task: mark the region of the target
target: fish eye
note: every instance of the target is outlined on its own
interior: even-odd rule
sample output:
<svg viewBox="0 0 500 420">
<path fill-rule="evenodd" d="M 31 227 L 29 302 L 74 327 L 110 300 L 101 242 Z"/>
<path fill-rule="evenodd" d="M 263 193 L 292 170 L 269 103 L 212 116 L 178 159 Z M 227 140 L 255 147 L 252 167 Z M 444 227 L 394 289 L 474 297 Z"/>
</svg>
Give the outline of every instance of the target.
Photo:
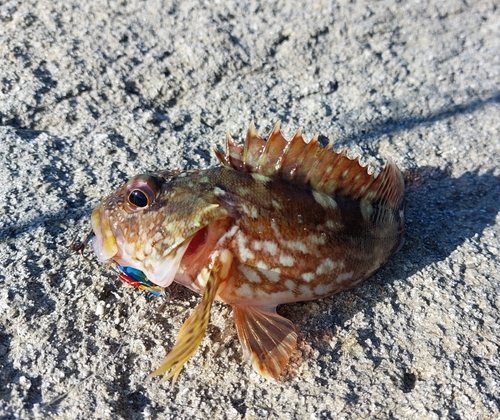
<svg viewBox="0 0 500 420">
<path fill-rule="evenodd" d="M 129 193 L 128 200 L 129 202 L 137 207 L 141 208 L 146 207 L 149 205 L 149 199 L 147 195 L 142 190 L 138 189 L 134 189 Z"/>
<path fill-rule="evenodd" d="M 145 175 L 140 175 L 135 178 L 126 186 L 126 190 L 124 194 L 125 198 L 125 204 L 129 211 L 134 212 L 138 210 L 144 209 L 150 206 L 155 202 L 158 190 L 158 186 L 153 177 Z"/>
</svg>

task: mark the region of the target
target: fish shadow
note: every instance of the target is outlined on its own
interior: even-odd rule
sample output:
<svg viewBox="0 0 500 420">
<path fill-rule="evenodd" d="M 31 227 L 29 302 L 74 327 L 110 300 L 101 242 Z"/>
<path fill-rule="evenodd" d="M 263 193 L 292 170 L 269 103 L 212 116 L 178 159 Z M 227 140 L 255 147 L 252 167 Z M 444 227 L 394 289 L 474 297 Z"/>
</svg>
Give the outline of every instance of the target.
<svg viewBox="0 0 500 420">
<path fill-rule="evenodd" d="M 359 288 L 312 302 L 302 302 L 280 306 L 278 312 L 296 324 L 299 337 L 299 359 L 306 359 L 311 356 L 313 349 L 336 362 L 341 357 L 342 345 L 339 340 L 333 340 L 336 329 L 349 329 L 350 320 L 359 312 L 364 312 L 365 318 L 372 319 L 376 316 L 375 307 L 378 302 L 394 299 L 394 288 L 389 286 L 396 282 L 406 282 L 409 277 L 430 265 L 444 260 L 466 241 L 476 238 L 489 226 L 493 225 L 500 209 L 500 177 L 494 175 L 492 171 L 481 174 L 477 171 L 465 173 L 457 178 L 452 177 L 449 170 L 427 166 L 414 169 L 405 174 L 406 182 L 406 220 L 405 243 L 401 250 L 389 259 L 385 266 L 372 276 Z M 372 329 L 357 330 L 357 343 L 363 348 L 364 354 L 377 366 L 383 361 L 371 352 L 381 343 Z M 403 392 L 410 392 L 414 381 L 407 367 L 403 366 L 399 379 Z M 330 344 L 335 342 L 333 352 Z M 411 282 L 407 282 L 407 287 L 411 287 Z"/>
</svg>

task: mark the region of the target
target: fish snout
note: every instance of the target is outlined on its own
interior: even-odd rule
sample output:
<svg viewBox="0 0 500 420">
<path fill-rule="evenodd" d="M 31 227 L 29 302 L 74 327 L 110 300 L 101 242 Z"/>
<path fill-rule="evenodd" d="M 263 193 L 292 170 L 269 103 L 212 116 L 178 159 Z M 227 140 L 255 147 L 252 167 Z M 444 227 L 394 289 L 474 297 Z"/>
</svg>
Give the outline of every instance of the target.
<svg viewBox="0 0 500 420">
<path fill-rule="evenodd" d="M 101 205 L 93 210 L 91 218 L 92 229 L 94 233 L 94 237 L 92 239 L 92 245 L 95 253 L 100 262 L 104 262 L 113 258 L 118 252 L 118 247 L 116 238 L 111 228 L 108 218 L 102 217 L 101 210 Z"/>
</svg>

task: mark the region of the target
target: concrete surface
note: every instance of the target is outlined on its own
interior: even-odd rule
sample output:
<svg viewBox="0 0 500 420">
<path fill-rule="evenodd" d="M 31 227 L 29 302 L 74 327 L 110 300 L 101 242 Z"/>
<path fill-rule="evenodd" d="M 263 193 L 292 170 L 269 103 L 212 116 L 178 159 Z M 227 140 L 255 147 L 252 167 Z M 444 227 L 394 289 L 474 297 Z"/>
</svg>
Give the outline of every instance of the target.
<svg viewBox="0 0 500 420">
<path fill-rule="evenodd" d="M 254 419 L 492 419 L 500 417 L 499 311 L 500 307 L 500 10 L 495 0 L 430 2 L 354 1 L 323 2 L 139 1 L 14 1 L 0 2 L 0 418 L 111 419 L 201 418 Z M 75 236 L 82 240 L 89 226 L 89 213 L 98 201 L 135 173 L 153 168 L 205 168 L 217 162 L 210 148 L 222 144 L 227 127 L 241 139 L 251 118 L 264 135 L 279 118 L 288 137 L 300 126 L 309 138 L 318 133 L 379 169 L 384 159 L 393 158 L 409 175 L 406 245 L 376 276 L 357 290 L 318 301 L 283 306 L 280 310 L 298 325 L 299 347 L 283 380 L 277 384 L 258 377 L 243 359 L 228 306 L 216 303 L 207 337 L 181 374 L 175 388 L 145 378 L 172 345 L 180 326 L 199 298 L 180 287 L 172 287 L 170 301 L 162 302 L 119 282 L 88 253 L 91 263 L 68 249 Z"/>
</svg>

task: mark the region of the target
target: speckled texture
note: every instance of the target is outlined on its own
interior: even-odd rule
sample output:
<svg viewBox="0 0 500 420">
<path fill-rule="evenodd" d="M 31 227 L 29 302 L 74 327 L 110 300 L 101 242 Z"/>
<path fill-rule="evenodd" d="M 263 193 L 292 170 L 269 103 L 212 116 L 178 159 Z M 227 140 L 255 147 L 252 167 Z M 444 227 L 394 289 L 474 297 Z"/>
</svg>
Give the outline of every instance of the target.
<svg viewBox="0 0 500 420">
<path fill-rule="evenodd" d="M 0 212 L 0 418 L 231 418 L 296 419 L 418 418 L 487 419 L 500 417 L 499 329 L 500 280 L 500 88 L 500 12 L 494 1 L 397 3 L 389 2 L 283 3 L 184 2 L 53 2 L 5 1 L 0 8 Z M 144 377 L 157 366 L 200 297 L 175 286 L 165 308 L 142 292 L 121 284 L 101 266 L 69 252 L 69 243 L 88 229 L 90 209 L 126 179 L 139 172 L 158 168 L 201 169 L 217 163 L 211 147 L 222 144 L 226 128 L 241 136 L 252 117 L 263 134 L 280 118 L 287 137 L 302 125 L 306 137 L 318 133 L 359 155 L 376 168 L 388 156 L 409 173 L 406 246 L 362 288 L 318 301 L 281 306 L 280 311 L 298 326 L 299 347 L 284 382 L 271 383 L 257 376 L 242 358 L 228 306 L 215 304 L 208 333 L 173 389 Z"/>
</svg>

